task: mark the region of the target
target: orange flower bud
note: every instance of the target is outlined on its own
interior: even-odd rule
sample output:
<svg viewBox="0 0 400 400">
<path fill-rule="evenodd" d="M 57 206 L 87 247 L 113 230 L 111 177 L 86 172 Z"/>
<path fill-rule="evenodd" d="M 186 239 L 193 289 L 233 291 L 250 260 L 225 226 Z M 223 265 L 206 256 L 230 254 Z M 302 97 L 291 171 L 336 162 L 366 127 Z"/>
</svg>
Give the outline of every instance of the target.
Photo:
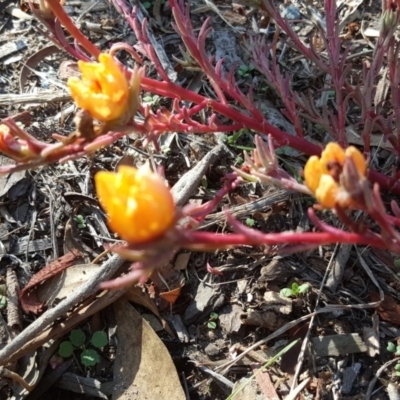
<svg viewBox="0 0 400 400">
<path fill-rule="evenodd" d="M 135 69 L 132 75 L 132 80 L 130 83 L 121 68 L 110 54 L 102 53 L 99 57 L 99 62 L 97 63 L 79 61 L 78 66 L 82 75 L 81 79 L 74 77 L 69 78 L 68 85 L 73 99 L 79 107 L 85 110 L 94 118 L 103 122 L 119 122 L 121 119 L 126 120 L 135 114 L 138 104 L 138 97 L 141 78 L 141 70 Z"/>
<path fill-rule="evenodd" d="M 346 187 L 342 183 L 343 179 L 343 168 L 346 160 L 350 159 L 358 173 L 359 178 L 365 178 L 366 174 L 367 166 L 364 156 L 358 149 L 353 146 L 349 146 L 346 150 L 342 149 L 339 144 L 331 142 L 327 145 L 320 158 L 316 156 L 310 157 L 305 166 L 304 171 L 305 182 L 308 187 L 314 194 L 321 206 L 325 208 L 334 208 L 337 203 L 343 207 L 349 207 L 354 206 L 354 200 Z"/>
<path fill-rule="evenodd" d="M 21 139 L 17 139 L 13 134 L 10 128 L 4 124 L 0 124 L 0 152 L 4 153 L 5 155 L 18 162 L 21 162 L 31 160 L 37 158 L 40 154 L 34 150 L 34 149 L 27 140 Z"/>
<path fill-rule="evenodd" d="M 126 166 L 121 166 L 117 173 L 109 172 L 98 172 L 95 177 L 96 190 L 101 204 L 108 214 L 108 222 L 111 229 L 120 235 L 122 239 L 132 244 L 150 241 L 164 234 L 173 223 L 175 218 L 175 205 L 172 195 L 163 178 L 159 174 L 151 172 L 148 167 L 137 168 Z"/>
</svg>

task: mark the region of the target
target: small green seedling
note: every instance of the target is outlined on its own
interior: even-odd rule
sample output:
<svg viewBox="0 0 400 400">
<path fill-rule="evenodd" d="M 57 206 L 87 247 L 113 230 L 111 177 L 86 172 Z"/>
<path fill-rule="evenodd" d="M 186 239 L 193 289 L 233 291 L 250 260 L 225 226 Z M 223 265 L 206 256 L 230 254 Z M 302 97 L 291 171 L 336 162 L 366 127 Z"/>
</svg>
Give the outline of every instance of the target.
<svg viewBox="0 0 400 400">
<path fill-rule="evenodd" d="M 394 354 L 394 355 L 399 356 L 400 354 L 400 346 L 395 344 L 392 342 L 388 342 L 387 347 L 387 351 Z M 396 376 L 400 376 L 400 363 L 397 363 L 394 368 Z"/>
<path fill-rule="evenodd" d="M 251 218 L 247 218 L 245 222 L 247 226 L 252 227 L 254 227 L 255 223 L 255 220 Z"/>
<path fill-rule="evenodd" d="M 240 156 L 237 156 L 235 160 L 235 165 L 242 165 L 244 163 L 244 159 Z"/>
<path fill-rule="evenodd" d="M 153 1 L 144 1 L 142 4 L 143 7 L 147 10 L 149 10 L 155 6 L 156 0 L 151 0 Z M 165 0 L 158 0 L 159 4 L 161 5 L 165 3 Z"/>
<path fill-rule="evenodd" d="M 85 218 L 81 215 L 76 215 L 74 218 L 74 219 L 77 224 L 78 229 L 84 229 L 86 227 L 86 223 Z"/>
<path fill-rule="evenodd" d="M 157 106 L 159 103 L 161 99 L 162 98 L 158 95 L 153 95 L 149 93 L 145 95 L 144 95 L 142 99 L 142 104 L 144 104 L 152 106 Z"/>
<path fill-rule="evenodd" d="M 254 66 L 250 64 L 251 65 L 241 65 L 238 69 L 238 75 L 244 78 L 249 77 L 251 74 L 255 69 L 255 67 Z"/>
<path fill-rule="evenodd" d="M 388 352 L 393 353 L 397 356 L 399 356 L 400 354 L 400 345 L 396 346 L 393 342 L 388 342 L 387 349 Z"/>
<path fill-rule="evenodd" d="M 396 259 L 394 262 L 394 267 L 398 270 L 397 275 L 400 276 L 400 259 Z"/>
<path fill-rule="evenodd" d="M 99 355 L 97 351 L 93 349 L 87 348 L 86 349 L 87 345 L 91 345 L 97 348 L 102 348 L 108 344 L 108 340 L 106 332 L 100 331 L 94 332 L 90 340 L 88 342 L 84 332 L 81 329 L 71 330 L 68 341 L 63 341 L 60 345 L 58 353 L 64 358 L 70 358 L 74 352 L 78 350 L 82 350 L 80 355 L 80 359 L 82 364 L 87 367 L 96 365 L 100 359 Z"/>
<path fill-rule="evenodd" d="M 83 351 L 82 351 L 80 359 L 82 364 L 86 366 L 87 367 L 96 365 L 99 361 L 100 359 L 99 355 L 97 351 L 92 349 L 87 349 Z"/>
<path fill-rule="evenodd" d="M 236 144 L 237 140 L 243 135 L 244 131 L 244 129 L 240 129 L 240 130 L 231 135 L 226 137 L 226 140 L 229 145 L 233 145 Z"/>
<path fill-rule="evenodd" d="M 207 323 L 207 327 L 210 329 L 215 330 L 217 327 L 217 323 L 219 316 L 217 313 L 211 311 L 209 319 Z"/>
<path fill-rule="evenodd" d="M 7 287 L 5 284 L 1 284 L 0 287 L 0 311 L 6 308 L 7 304 Z"/>
<path fill-rule="evenodd" d="M 283 297 L 298 297 L 302 294 L 306 293 L 309 289 L 310 285 L 307 283 L 300 285 L 299 285 L 295 282 L 293 282 L 291 288 L 285 288 L 280 291 L 280 295 Z"/>
</svg>

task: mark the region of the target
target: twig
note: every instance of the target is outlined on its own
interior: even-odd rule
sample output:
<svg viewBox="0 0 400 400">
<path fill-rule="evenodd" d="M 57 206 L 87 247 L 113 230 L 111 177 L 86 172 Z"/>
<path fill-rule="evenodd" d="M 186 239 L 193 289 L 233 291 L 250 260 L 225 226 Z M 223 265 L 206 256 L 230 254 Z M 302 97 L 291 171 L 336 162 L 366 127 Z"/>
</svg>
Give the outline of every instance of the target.
<svg viewBox="0 0 400 400">
<path fill-rule="evenodd" d="M 35 93 L 9 94 L 4 94 L 0 95 L 0 106 L 9 105 L 23 104 L 28 103 L 36 103 L 59 102 L 65 102 L 71 100 L 71 95 L 61 91 L 53 92 L 55 91 L 43 91 Z"/>
<path fill-rule="evenodd" d="M 314 316 L 324 313 L 335 312 L 339 310 L 364 309 L 373 308 L 379 307 L 384 298 L 383 293 L 380 289 L 381 296 L 379 301 L 365 304 L 347 305 L 340 305 L 328 306 L 290 322 L 285 325 L 270 335 L 263 339 L 257 342 L 251 346 L 245 351 L 239 355 L 234 359 L 219 366 L 216 370 L 218 371 L 222 371 L 223 374 L 227 372 L 231 366 L 235 364 L 245 357 L 250 351 L 254 350 L 267 343 L 271 340 L 281 335 L 300 323 L 306 321 Z"/>
<path fill-rule="evenodd" d="M 298 356 L 298 360 L 295 373 L 293 379 L 290 394 L 292 394 L 297 388 L 297 380 L 299 376 L 302 366 L 306 349 L 311 332 L 315 316 L 312 316 L 310 320 L 309 326 L 301 347 L 300 352 Z M 323 290 L 323 288 L 327 279 L 332 265 L 334 261 L 339 250 L 339 244 L 336 244 L 334 251 L 330 260 L 327 267 L 320 286 L 314 309 L 314 311 L 318 311 L 316 309 L 318 306 Z"/>
<path fill-rule="evenodd" d="M 205 373 L 209 374 L 210 376 L 221 383 L 225 386 L 232 390 L 234 386 L 234 384 L 229 380 L 222 375 L 213 371 L 210 369 L 204 366 L 199 365 L 198 368 Z"/>
<path fill-rule="evenodd" d="M 95 294 L 98 290 L 99 282 L 111 278 L 118 270 L 125 261 L 119 256 L 115 255 L 104 263 L 94 275 L 91 280 L 84 283 L 69 297 L 61 301 L 58 305 L 53 308 L 49 309 L 42 315 L 33 322 L 10 343 L 5 348 L 0 351 L 0 364 L 4 365 L 7 361 L 9 357 L 13 355 L 21 347 L 27 342 L 31 340 L 38 335 L 51 324 L 59 318 L 63 317 L 73 307 L 84 299 Z"/>
<path fill-rule="evenodd" d="M 393 364 L 400 362 L 400 357 L 398 357 L 394 359 L 387 362 L 378 369 L 375 375 L 371 381 L 368 387 L 366 394 L 365 400 L 369 400 L 371 398 L 372 392 L 377 380 L 378 380 L 383 371 L 388 367 Z"/>
<path fill-rule="evenodd" d="M 91 280 L 84 283 L 69 297 L 61 301 L 58 305 L 53 308 L 48 310 L 23 331 L 11 342 L 0 351 L 0 365 L 4 365 L 8 360 L 15 353 L 27 343 L 40 334 L 58 319 L 64 316 L 76 305 L 92 295 L 97 293 L 99 283 L 112 278 L 125 261 L 119 255 L 115 255 L 108 260 L 105 261 L 96 273 L 92 276 Z M 220 150 L 217 146 L 213 151 L 209 153 L 200 162 L 180 179 L 171 190 L 177 205 L 184 205 L 197 188 L 205 172 L 217 159 L 220 154 Z"/>
</svg>

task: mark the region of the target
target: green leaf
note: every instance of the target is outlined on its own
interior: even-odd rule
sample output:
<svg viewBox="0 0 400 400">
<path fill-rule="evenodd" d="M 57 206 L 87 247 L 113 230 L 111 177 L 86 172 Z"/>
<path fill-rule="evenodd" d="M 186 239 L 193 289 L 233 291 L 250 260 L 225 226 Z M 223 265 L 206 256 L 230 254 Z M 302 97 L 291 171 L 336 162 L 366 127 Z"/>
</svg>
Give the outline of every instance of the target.
<svg viewBox="0 0 400 400">
<path fill-rule="evenodd" d="M 83 346 L 86 340 L 86 336 L 84 332 L 80 329 L 76 329 L 71 331 L 69 338 L 71 342 L 74 346 L 79 348 L 79 347 Z"/>
<path fill-rule="evenodd" d="M 70 357 L 73 353 L 74 349 L 74 347 L 70 341 L 65 341 L 60 343 L 59 349 L 58 353 L 61 357 L 66 358 Z"/>
<path fill-rule="evenodd" d="M 396 347 L 394 343 L 392 342 L 388 342 L 387 347 L 387 351 L 392 352 L 390 353 L 394 353 L 396 351 Z"/>
<path fill-rule="evenodd" d="M 228 137 L 228 143 L 232 145 L 233 144 L 235 144 L 237 140 L 241 137 L 244 132 L 244 130 L 242 129 L 236 132 L 232 135 Z"/>
<path fill-rule="evenodd" d="M 217 327 L 217 326 L 216 322 L 212 321 L 210 321 L 207 323 L 207 327 L 210 329 L 211 329 L 215 330 Z"/>
<path fill-rule="evenodd" d="M 211 312 L 210 315 L 210 320 L 218 320 L 219 316 L 217 313 L 213 312 Z"/>
<path fill-rule="evenodd" d="M 244 159 L 242 157 L 238 156 L 237 155 L 235 162 L 236 164 L 240 165 L 244 163 Z"/>
<path fill-rule="evenodd" d="M 399 355 L 400 355 L 400 346 L 397 346 L 396 349 L 396 353 L 394 354 Z"/>
<path fill-rule="evenodd" d="M 99 355 L 96 350 L 90 349 L 86 349 L 88 350 L 84 350 L 81 354 L 81 363 L 85 366 L 92 366 L 96 365 L 99 361 L 100 359 Z"/>
<path fill-rule="evenodd" d="M 396 364 L 395 366 L 395 370 L 398 371 L 400 371 L 400 364 Z"/>
<path fill-rule="evenodd" d="M 282 290 L 281 288 L 280 295 L 283 297 L 291 297 L 293 294 L 292 290 L 289 288 L 283 288 Z"/>
<path fill-rule="evenodd" d="M 247 218 L 245 222 L 247 226 L 252 227 L 255 225 L 255 220 L 251 218 Z"/>
<path fill-rule="evenodd" d="M 99 348 L 106 346 L 108 343 L 108 339 L 107 334 L 103 331 L 95 331 L 91 339 L 91 343 L 92 343 L 94 347 Z"/>
<path fill-rule="evenodd" d="M 400 259 L 396 259 L 394 262 L 394 264 L 395 268 L 400 269 Z"/>
<path fill-rule="evenodd" d="M 0 295 L 0 310 L 2 310 L 6 308 L 7 304 L 7 296 L 3 295 Z"/>
<path fill-rule="evenodd" d="M 293 294 L 295 295 L 299 294 L 299 285 L 295 282 L 293 282 L 291 288 Z"/>
<path fill-rule="evenodd" d="M 147 1 L 143 3 L 142 4 L 145 9 L 149 9 L 151 6 L 151 2 L 147 2 Z"/>
<path fill-rule="evenodd" d="M 298 293 L 300 294 L 305 293 L 309 290 L 310 286 L 308 283 L 304 283 L 306 284 L 303 284 L 299 286 L 298 287 Z"/>
</svg>

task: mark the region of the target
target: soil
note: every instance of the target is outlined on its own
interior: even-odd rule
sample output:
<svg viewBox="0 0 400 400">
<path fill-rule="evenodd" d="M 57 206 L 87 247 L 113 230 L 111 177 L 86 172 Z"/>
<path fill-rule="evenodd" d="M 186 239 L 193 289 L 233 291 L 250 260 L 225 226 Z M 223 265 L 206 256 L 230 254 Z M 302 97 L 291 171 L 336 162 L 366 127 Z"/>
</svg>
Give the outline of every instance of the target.
<svg viewBox="0 0 400 400">
<path fill-rule="evenodd" d="M 309 379 L 298 399 L 365 399 L 373 378 L 379 375 L 370 399 L 397 399 L 399 395 L 396 363 L 384 366 L 395 357 L 387 348 L 389 341 L 396 345 L 400 334 L 400 281 L 394 254 L 370 248 L 328 245 L 302 254 L 273 256 L 268 248 L 246 246 L 207 253 L 182 251 L 144 284 L 142 301 L 132 302 L 134 308 L 152 326 L 170 354 L 188 399 L 225 399 L 268 360 L 297 338 L 301 340 L 237 395 L 235 399 L 287 398 L 298 366 L 298 382 Z M 0 283 L 10 285 L 10 273 L 21 290 L 33 275 L 75 247 L 84 255 L 80 264 L 90 265 L 104 250 L 104 244 L 117 237 L 104 225 L 106 220 L 97 203 L 93 180 L 94 173 L 101 170 L 113 170 L 122 163 L 140 165 L 150 157 L 141 135 L 131 134 L 90 156 L 8 175 L 0 182 Z M 0 4 L 0 118 L 18 116 L 27 131 L 39 139 L 49 141 L 55 132 L 65 136 L 74 131 L 74 108 L 71 99 L 44 102 L 40 100 L 43 92 L 62 93 L 67 96 L 66 81 L 74 70 L 68 62 L 74 61 L 67 53 L 53 50 L 51 42 L 38 31 L 39 21 L 9 16 L 6 5 L 22 6 L 3 0 Z M 68 390 L 68 384 L 60 384 L 63 374 L 70 373 L 96 381 L 107 398 L 113 398 L 114 366 L 119 345 L 116 334 L 118 327 L 115 306 L 111 304 L 70 328 L 62 329 L 63 318 L 56 321 L 61 331 L 42 346 L 37 346 L 23 359 L 34 364 L 30 371 L 46 370 L 29 399 L 96 399 L 84 386 L 80 394 Z M 246 91 L 253 86 L 255 102 L 283 129 L 293 129 L 284 117 L 283 102 L 268 85 L 264 76 L 254 67 L 245 40 L 254 33 L 254 25 L 275 29 L 265 12 L 245 4 L 216 1 L 213 8 L 200 1 L 191 1 L 192 23 L 197 33 L 207 17 L 213 29 L 206 41 L 207 54 L 225 58 L 224 68 L 241 67 L 236 76 L 239 87 Z M 243 183 L 229 194 L 205 220 L 200 229 L 221 233 L 230 231 L 221 212 L 227 206 L 240 221 L 263 232 L 313 229 L 307 215 L 310 198 L 266 185 Z M 225 152 L 209 168 L 190 200 L 193 205 L 212 199 L 232 165 L 239 165 L 245 148 L 253 148 L 254 131 L 243 131 L 239 136 L 234 133 L 199 135 L 171 133 L 160 138 L 163 151 L 153 156 L 162 167 L 171 187 L 223 140 Z M 109 2 L 66 1 L 67 11 L 92 41 L 105 51 L 115 42 L 137 43 L 134 34 Z M 166 2 L 142 2 L 142 11 L 147 14 L 151 33 L 162 46 L 182 85 L 208 95 L 214 91 L 200 70 L 182 69 L 172 56 L 182 59 L 179 36 L 173 31 L 171 10 Z M 69 341 L 71 328 L 83 331 L 88 339 L 96 331 L 107 332 L 108 344 L 99 348 L 100 362 L 94 366 L 83 365 L 80 356 L 88 341 L 67 360 L 57 355 L 58 345 L 45 364 L 39 360 L 53 341 Z M 290 73 L 296 92 L 320 96 L 325 77 L 308 62 L 292 60 L 299 55 L 290 47 L 281 68 Z M 352 34 L 350 26 L 344 29 L 353 55 L 368 47 L 358 29 L 362 21 L 377 27 L 381 8 L 377 2 L 346 3 L 338 14 L 339 21 L 355 3 L 357 12 L 352 22 L 358 26 Z M 0 325 L 1 349 L 38 316 L 20 310 L 16 325 L 11 324 L 10 315 L 4 307 Z M 291 328 L 272 338 L 230 368 L 224 378 L 212 374 L 220 365 L 296 320 Z M 280 152 L 280 163 L 290 172 L 301 173 L 307 157 L 290 149 Z M 280 5 L 297 15 L 293 24 L 299 30 L 315 29 L 302 5 L 287 1 Z M 0 399 L 12 399 L 15 387 L 10 379 L 0 377 Z M 360 81 L 363 65 L 371 60 L 366 56 L 351 62 L 354 84 Z M 143 93 L 142 97 L 154 107 L 172 107 L 168 100 Z M 314 125 L 307 131 L 313 140 L 325 142 L 326 138 Z M 6 366 L 30 380 L 20 361 Z M 343 306 L 334 312 L 321 312 L 311 318 L 310 313 L 332 305 Z M 340 223 L 332 213 L 321 213 L 321 217 L 333 225 Z M 147 76 L 158 77 L 154 66 L 146 59 Z M 377 154 L 377 164 L 388 158 L 388 152 L 382 148 Z M 379 290 L 383 291 L 386 300 L 377 309 L 373 303 L 379 299 Z M 322 2 L 305 2 L 323 14 Z M 278 295 L 284 287 L 292 290 L 292 295 L 286 298 Z M 179 297 L 171 303 L 171 289 L 180 288 Z M 155 316 L 156 311 L 169 327 L 166 331 Z M 133 63 L 125 53 L 120 58 L 130 67 Z M 60 300 L 54 299 L 39 314 L 54 306 Z M 28 102 L 20 99 L 27 93 L 35 95 Z M 7 326 L 11 337 L 4 336 L 2 326 Z M 59 373 L 52 379 L 51 374 L 58 369 Z M 3 166 L 10 161 L 2 157 Z M 5 95 L 18 95 L 7 100 Z M 304 354 L 299 356 L 302 342 Z M 7 45 L 16 47 L 6 51 Z"/>
</svg>

